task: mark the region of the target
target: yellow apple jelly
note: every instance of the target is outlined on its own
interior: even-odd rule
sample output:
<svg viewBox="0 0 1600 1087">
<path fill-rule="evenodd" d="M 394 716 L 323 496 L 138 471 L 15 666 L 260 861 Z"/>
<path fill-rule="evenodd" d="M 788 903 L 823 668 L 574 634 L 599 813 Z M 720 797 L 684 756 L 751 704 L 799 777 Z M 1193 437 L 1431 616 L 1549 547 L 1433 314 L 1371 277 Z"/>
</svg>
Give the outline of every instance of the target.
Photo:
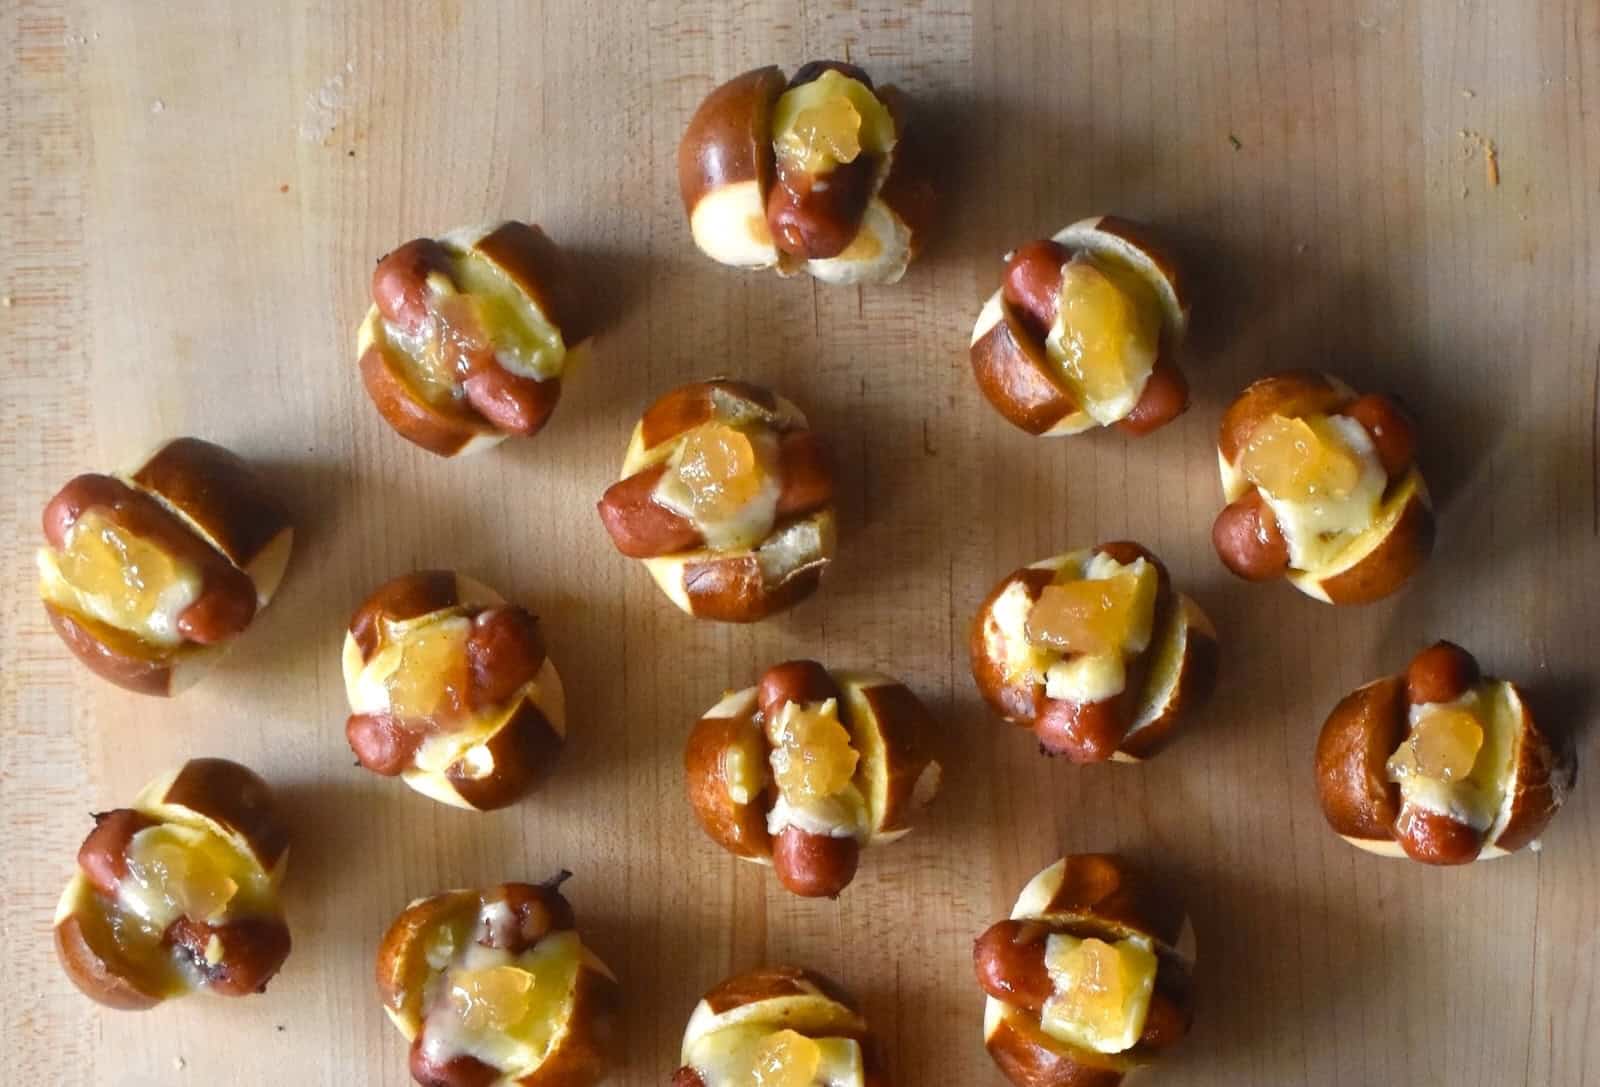
<svg viewBox="0 0 1600 1087">
<path fill-rule="evenodd" d="M 730 519 L 761 492 L 763 475 L 749 437 L 740 431 L 719 423 L 710 423 L 695 429 L 685 438 L 677 470 L 679 477 L 688 491 L 694 515 L 704 521 L 716 522 Z"/>
<path fill-rule="evenodd" d="M 790 1029 L 782 1029 L 764 1038 L 756 1048 L 752 1064 L 752 1087 L 812 1087 L 821 1062 L 821 1050 L 815 1041 Z"/>
<path fill-rule="evenodd" d="M 774 748 L 771 760 L 775 778 L 781 791 L 798 804 L 835 795 L 846 788 L 852 780 L 859 761 L 859 754 L 851 745 L 849 732 L 838 719 L 836 700 L 829 699 L 813 710 L 790 702 L 780 714 L 770 733 Z"/>
<path fill-rule="evenodd" d="M 401 636 L 399 664 L 384 680 L 391 711 L 399 716 L 424 717 L 463 706 L 467 681 L 466 643 L 470 632 L 470 622 L 462 617 L 453 617 L 408 630 Z"/>
<path fill-rule="evenodd" d="M 1462 780 L 1470 775 L 1485 741 L 1484 727 L 1475 715 L 1460 707 L 1441 706 L 1431 708 L 1421 715 L 1407 738 L 1386 763 L 1390 777 L 1397 780 L 1413 775 L 1445 783 Z"/>
<path fill-rule="evenodd" d="M 479 970 L 459 970 L 452 974 L 449 997 L 464 1025 L 470 1032 L 507 1031 L 524 1021 L 532 1008 L 535 978 L 529 971 L 507 964 Z"/>
<path fill-rule="evenodd" d="M 165 593 L 188 574 L 186 567 L 160 547 L 117 526 L 96 509 L 86 510 L 74 523 L 56 563 L 61 575 L 82 597 L 95 599 L 97 616 L 122 629 L 139 631 L 161 603 Z"/>
<path fill-rule="evenodd" d="M 1084 404 L 1116 401 L 1129 395 L 1130 390 L 1152 367 L 1158 351 L 1161 328 L 1160 310 L 1150 289 L 1133 271 L 1080 254 L 1064 266 L 1058 304 L 1058 324 L 1047 340 L 1070 388 Z"/>
<path fill-rule="evenodd" d="M 1129 649 L 1136 631 L 1148 628 L 1154 605 L 1157 582 L 1151 570 L 1144 577 L 1128 571 L 1101 579 L 1067 581 L 1046 586 L 1027 617 L 1026 630 L 1030 643 L 1066 654 L 1108 655 Z"/>
<path fill-rule="evenodd" d="M 1126 1018 L 1126 1007 L 1130 993 L 1125 981 L 1121 957 L 1115 947 L 1099 939 L 1091 938 L 1084 940 L 1068 952 L 1062 965 L 1062 972 L 1072 978 L 1072 984 L 1062 995 L 1064 1013 L 1082 1024 L 1096 1035 L 1108 1036 L 1121 1029 Z"/>
<path fill-rule="evenodd" d="M 1337 432 L 1326 417 L 1295 418 L 1273 415 L 1259 423 L 1252 431 L 1240 458 L 1239 467 L 1245 477 L 1277 499 L 1300 502 L 1329 498 L 1336 499 L 1350 495 L 1360 480 L 1363 468 L 1359 456 Z"/>
<path fill-rule="evenodd" d="M 143 918 L 162 928 L 183 915 L 207 923 L 220 918 L 240 889 L 232 874 L 240 861 L 231 848 L 211 832 L 179 830 L 167 827 L 154 827 L 141 832 L 131 840 L 126 861 L 128 878 L 133 882 L 132 895 Z"/>
</svg>

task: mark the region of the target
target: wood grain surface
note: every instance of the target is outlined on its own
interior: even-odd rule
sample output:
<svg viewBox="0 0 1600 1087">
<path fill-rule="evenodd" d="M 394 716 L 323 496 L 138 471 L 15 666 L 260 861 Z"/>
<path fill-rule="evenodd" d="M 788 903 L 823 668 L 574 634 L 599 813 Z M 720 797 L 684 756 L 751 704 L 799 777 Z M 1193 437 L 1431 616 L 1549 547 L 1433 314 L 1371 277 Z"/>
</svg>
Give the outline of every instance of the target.
<svg viewBox="0 0 1600 1087">
<path fill-rule="evenodd" d="M 863 996 L 901 1084 L 1000 1084 L 984 1052 L 968 945 L 1035 871 L 1065 851 L 1121 850 L 1160 871 L 1191 906 L 1200 942 L 1198 1023 L 1159 1080 L 1175 1084 L 1593 1084 L 1600 1064 L 1600 798 L 1587 772 L 1537 854 L 1442 871 L 1364 856 L 1328 832 L 1314 800 L 1310 751 L 1322 717 L 1343 692 L 1445 635 L 1531 687 L 1548 722 L 1590 756 L 1600 618 L 1587 594 L 1600 557 L 1595 418 L 1600 326 L 1600 6 L 1592 1 L 960 3 L 181 3 L 11 0 L 0 12 L 0 101 L 4 578 L 0 578 L 0 989 L 9 1084 L 404 1084 L 405 1047 L 375 1003 L 370 966 L 378 935 L 408 898 L 442 888 L 575 870 L 569 889 L 589 938 L 627 985 L 617 1084 L 664 1084 L 693 1001 L 723 975 L 767 961 L 798 961 L 834 974 Z M 32 560 L 42 502 L 73 473 L 128 464 L 161 438 L 186 432 L 218 440 L 262 464 L 301 528 L 286 587 L 224 664 L 178 701 L 143 700 L 93 679 L 57 644 L 36 601 Z M 854 290 L 721 269 L 693 250 L 673 180 L 674 147 L 690 112 L 711 85 L 749 67 L 843 54 L 910 91 L 939 140 L 945 205 L 936 242 L 898 287 Z M 50 949 L 50 913 L 92 811 L 123 803 L 156 772 L 197 753 L 236 757 L 277 783 L 295 832 L 286 896 L 296 949 L 264 998 L 184 1000 L 141 1015 L 98 1010 L 69 986 Z M 843 463 L 843 554 L 822 593 L 791 614 L 745 630 L 688 621 L 610 546 L 593 511 L 642 405 L 671 384 L 720 371 L 772 383 L 808 409 Z M 941 717 L 948 787 L 924 826 L 868 862 L 838 903 L 796 900 L 701 836 L 682 796 L 686 729 L 722 691 L 795 654 L 896 673 L 924 695 Z M 608 325 L 544 435 L 457 463 L 433 459 L 389 432 L 360 391 L 351 350 L 372 259 L 405 238 L 502 216 L 534 218 L 579 255 L 599 285 Z M 370 587 L 423 564 L 459 567 L 539 611 L 568 684 L 573 740 L 548 788 L 496 815 L 451 811 L 352 766 L 337 657 L 343 621 Z M 1292 365 L 1322 365 L 1414 404 L 1442 517 L 1438 555 L 1408 592 L 1367 609 L 1335 610 L 1278 586 L 1236 583 L 1210 553 L 1207 529 L 1221 502 L 1211 441 L 1221 408 L 1251 377 Z M 1013 567 L 1066 548 L 1129 535 L 1154 548 L 1218 622 L 1225 652 L 1220 694 L 1175 747 L 1149 765 L 1079 768 L 1041 758 L 1026 735 L 986 716 L 967 673 L 965 625 L 988 586 Z M 1035 441 L 1008 427 L 975 392 L 966 336 L 1009 246 L 1101 210 L 1151 220 L 1176 240 L 1197 285 L 1190 414 L 1154 436 Z"/>
</svg>

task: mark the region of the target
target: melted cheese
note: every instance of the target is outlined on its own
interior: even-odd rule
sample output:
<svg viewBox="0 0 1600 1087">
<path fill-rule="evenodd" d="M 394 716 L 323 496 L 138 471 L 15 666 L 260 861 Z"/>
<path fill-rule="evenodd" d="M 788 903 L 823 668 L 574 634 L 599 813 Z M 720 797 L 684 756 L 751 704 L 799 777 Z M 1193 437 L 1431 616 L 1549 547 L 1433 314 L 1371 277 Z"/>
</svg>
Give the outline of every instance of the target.
<svg viewBox="0 0 1600 1087">
<path fill-rule="evenodd" d="M 351 710 L 356 713 L 384 713 L 390 710 L 391 681 L 404 660 L 406 644 L 425 636 L 428 629 L 447 622 L 466 623 L 465 619 L 450 612 L 435 612 L 403 620 L 382 619 L 378 649 L 364 663 L 359 660 L 360 649 L 352 640 L 346 642 L 346 653 L 355 651 L 358 670 L 351 674 L 347 660 L 347 695 Z"/>
<path fill-rule="evenodd" d="M 689 1048 L 685 1062 L 699 1073 L 707 1087 L 753 1087 L 758 1082 L 755 1078 L 755 1060 L 762 1043 L 778 1028 L 762 1023 L 743 1023 L 712 1032 L 697 1039 Z M 820 1054 L 819 1065 L 811 1082 L 819 1087 L 864 1087 L 864 1072 L 860 1045 L 853 1039 L 830 1037 L 814 1038 Z"/>
<path fill-rule="evenodd" d="M 471 620 L 461 615 L 453 615 L 410 628 L 402 639 L 386 648 L 395 651 L 392 666 L 386 660 L 387 672 L 384 681 L 390 710 L 401 716 L 418 718 L 453 713 L 465 704 L 470 677 L 467 649 L 472 629 Z"/>
<path fill-rule="evenodd" d="M 1126 657 L 1121 653 L 1099 654 L 1082 654 L 1067 658 L 1028 643 L 1028 649 L 1043 656 L 1048 662 L 1043 673 L 1047 697 L 1085 704 L 1102 701 L 1120 694 L 1127 683 Z M 1142 557 L 1129 564 L 1124 564 L 1105 554 L 1097 552 L 1078 570 L 1069 565 L 1058 572 L 1056 580 L 1103 580 L 1130 573 L 1139 579 L 1155 578 L 1155 570 Z M 1148 602 L 1137 616 L 1124 647 L 1128 653 L 1143 652 L 1152 638 L 1154 615 L 1154 592 L 1148 594 Z"/>
<path fill-rule="evenodd" d="M 559 377 L 563 372 L 568 351 L 561 334 L 535 302 L 496 265 L 469 248 L 459 258 L 454 272 L 463 292 L 472 294 L 478 302 L 480 316 L 494 348 L 497 362 L 509 372 L 541 381 Z"/>
<path fill-rule="evenodd" d="M 1031 683 L 1040 681 L 1055 659 L 1056 655 L 1029 642 L 1026 633 L 1026 620 L 1034 602 L 1026 586 L 1020 582 L 1012 582 L 997 597 L 990 608 L 989 621 L 985 626 L 986 651 L 991 657 L 1000 660 L 1007 683 Z"/>
<path fill-rule="evenodd" d="M 707 546 L 716 551 L 732 551 L 753 548 L 769 535 L 775 524 L 782 483 L 777 474 L 778 436 L 767 428 L 757 427 L 742 431 L 752 447 L 761 479 L 753 495 L 730 514 L 716 519 L 703 518 L 697 513 L 692 492 L 680 474 L 686 443 L 681 437 L 668 460 L 669 470 L 662 475 L 653 494 L 654 501 L 693 522 L 705 538 Z"/>
<path fill-rule="evenodd" d="M 567 1026 L 584 951 L 576 931 L 566 930 L 548 935 L 520 955 L 470 942 L 454 950 L 448 967 L 430 981 L 425 1000 L 428 1009 L 421 1031 L 423 1053 L 440 1065 L 465 1054 L 500 1069 L 508 1079 L 524 1075 L 541 1065 Z M 463 975 L 510 966 L 529 975 L 526 994 L 527 1011 L 521 1020 L 504 1029 L 486 1025 L 457 991 Z"/>
<path fill-rule="evenodd" d="M 127 851 L 127 875 L 117 883 L 117 904 L 141 927 L 158 934 L 184 915 L 198 922 L 214 923 L 258 911 L 271 895 L 267 875 L 224 838 L 205 828 L 163 823 L 139 831 L 130 839 Z"/>
<path fill-rule="evenodd" d="M 1515 768 L 1517 714 L 1495 684 L 1485 682 L 1452 703 L 1415 705 L 1410 708 L 1409 723 L 1413 728 L 1424 715 L 1441 705 L 1464 710 L 1474 716 L 1483 727 L 1483 742 L 1469 774 L 1463 780 L 1447 782 L 1412 774 L 1391 777 L 1399 784 L 1403 802 L 1449 818 L 1480 831 L 1487 831 L 1500 821 Z"/>
<path fill-rule="evenodd" d="M 463 375 L 458 372 L 459 356 L 454 346 L 446 343 L 448 335 L 436 317 L 429 315 L 414 333 L 385 319 L 379 322 L 387 343 L 398 350 L 404 360 L 404 371 L 412 386 L 428 401 L 437 405 L 464 399 Z"/>
<path fill-rule="evenodd" d="M 1063 266 L 1056 317 L 1044 340 L 1046 352 L 1084 412 L 1098 425 L 1107 426 L 1125 418 L 1137 404 L 1157 360 L 1162 324 L 1161 306 L 1143 275 L 1111 255 L 1079 253 Z"/>
<path fill-rule="evenodd" d="M 1273 511 L 1288 548 L 1291 566 L 1300 570 L 1317 570 L 1334 562 L 1343 548 L 1374 522 L 1387 484 L 1387 478 L 1370 437 L 1359 422 L 1344 416 L 1329 416 L 1329 433 L 1337 436 L 1359 460 L 1360 474 L 1354 487 L 1345 496 L 1296 501 L 1279 498 L 1262 489 L 1262 497 Z"/>
<path fill-rule="evenodd" d="M 816 79 L 784 91 L 774 106 L 772 124 L 774 150 L 789 158 L 809 173 L 826 174 L 842 162 L 851 162 L 861 153 L 884 155 L 896 144 L 893 118 L 874 92 L 860 81 L 830 68 Z"/>
<path fill-rule="evenodd" d="M 794 702 L 785 703 L 774 719 L 766 722 L 766 736 L 770 749 L 768 761 L 773 780 L 779 784 L 778 797 L 768 815 L 768 831 L 775 835 L 791 825 L 814 835 L 833 837 L 855 837 L 865 840 L 871 829 L 869 806 L 861 787 L 862 767 L 854 743 L 839 719 L 836 699 L 803 706 Z M 790 752 L 785 742 L 791 728 L 807 719 L 820 738 L 833 740 L 839 746 L 816 752 L 817 759 L 841 759 L 838 778 L 828 783 L 829 792 L 822 794 L 785 787 L 786 780 L 806 780 L 807 774 L 785 775 L 785 761 L 793 757 L 804 759 L 805 752 Z M 820 765 L 813 768 L 819 780 L 829 777 L 829 769 Z M 831 737 L 825 729 L 831 728 L 839 735 Z M 845 781 L 841 788 L 833 788 L 839 779 Z"/>
<path fill-rule="evenodd" d="M 175 559 L 152 544 L 119 529 L 94 509 L 83 513 L 69 531 L 61 554 L 44 547 L 36 553 L 42 598 L 68 612 L 102 622 L 156 647 L 174 647 L 184 640 L 178 629 L 178 617 L 199 597 L 202 587 L 200 574 L 191 564 Z"/>
<path fill-rule="evenodd" d="M 1121 1053 L 1136 1045 L 1143 1031 L 1156 978 L 1157 958 L 1148 939 L 1137 935 L 1111 944 L 1119 974 L 1112 982 L 1116 992 L 1111 1006 L 1105 1010 L 1115 1025 L 1109 1029 L 1087 1020 L 1077 1011 L 1086 995 L 1084 985 L 1093 983 L 1075 973 L 1082 960 L 1076 953 L 1084 940 L 1065 934 L 1051 934 L 1046 941 L 1045 958 L 1053 989 L 1041 1012 L 1040 1026 L 1046 1033 L 1062 1041 L 1102 1053 Z"/>
<path fill-rule="evenodd" d="M 1126 686 L 1126 663 L 1122 655 L 1109 654 L 1105 655 L 1082 655 L 1053 663 L 1045 673 L 1045 691 L 1048 698 L 1083 704 L 1099 702 L 1120 694 Z"/>
<path fill-rule="evenodd" d="M 781 792 L 768 815 L 768 831 L 775 836 L 790 825 L 817 836 L 866 838 L 870 826 L 868 804 L 858 785 L 853 782 L 839 793 L 826 797 L 810 797 L 798 802 Z"/>
<path fill-rule="evenodd" d="M 765 789 L 767 779 L 766 764 L 761 756 L 759 734 L 753 727 L 744 731 L 736 742 L 725 748 L 721 755 L 720 769 L 729 798 L 737 805 L 748 805 Z"/>
</svg>

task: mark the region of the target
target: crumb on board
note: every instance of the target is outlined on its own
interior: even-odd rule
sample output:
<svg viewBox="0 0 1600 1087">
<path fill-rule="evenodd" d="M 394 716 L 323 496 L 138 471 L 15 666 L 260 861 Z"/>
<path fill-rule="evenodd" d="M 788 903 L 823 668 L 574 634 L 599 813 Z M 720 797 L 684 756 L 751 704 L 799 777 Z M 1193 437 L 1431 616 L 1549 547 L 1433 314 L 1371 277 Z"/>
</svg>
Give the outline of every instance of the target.
<svg viewBox="0 0 1600 1087">
<path fill-rule="evenodd" d="M 186 1068 L 186 1061 L 184 1057 L 180 1056 L 175 1056 L 173 1059 L 173 1066 L 175 1070 L 181 1071 Z"/>
<path fill-rule="evenodd" d="M 14 302 L 13 296 L 9 294 L 6 294 L 0 297 L 0 308 L 10 308 L 13 306 Z"/>
<path fill-rule="evenodd" d="M 306 95 L 298 132 L 303 142 L 327 146 L 344 121 L 356 89 L 354 85 L 355 66 L 353 62 L 347 62 L 342 70 L 325 79 L 317 90 Z"/>
<path fill-rule="evenodd" d="M 1469 88 L 1463 88 L 1460 95 L 1465 99 L 1472 99 L 1476 96 L 1475 91 Z"/>
<path fill-rule="evenodd" d="M 1468 159 L 1481 154 L 1484 160 L 1485 178 L 1488 187 L 1497 188 L 1500 184 L 1499 151 L 1495 142 L 1478 131 L 1462 128 L 1458 134 L 1463 144 L 1463 158 Z"/>
<path fill-rule="evenodd" d="M 1238 151 L 1242 149 L 1243 144 L 1239 137 L 1230 131 L 1227 138 L 1233 150 Z"/>
<path fill-rule="evenodd" d="M 151 102 L 150 111 L 153 114 L 159 114 L 165 111 L 166 106 L 164 100 L 160 98 L 156 98 Z"/>
<path fill-rule="evenodd" d="M 290 187 L 288 183 L 283 183 L 279 185 L 278 190 L 280 194 L 286 194 L 290 191 Z"/>
</svg>

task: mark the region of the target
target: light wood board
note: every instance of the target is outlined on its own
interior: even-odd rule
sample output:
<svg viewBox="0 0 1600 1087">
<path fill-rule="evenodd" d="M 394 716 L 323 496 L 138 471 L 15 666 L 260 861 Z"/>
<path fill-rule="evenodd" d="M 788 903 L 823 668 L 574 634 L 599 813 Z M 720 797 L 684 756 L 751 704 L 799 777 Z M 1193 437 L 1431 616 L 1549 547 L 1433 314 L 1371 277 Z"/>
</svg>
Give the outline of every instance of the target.
<svg viewBox="0 0 1600 1087">
<path fill-rule="evenodd" d="M 1588 594 L 1600 555 L 1595 436 L 1600 294 L 1600 7 L 1589 0 L 1038 3 L 991 8 L 960 3 L 181 3 L 12 0 L 0 12 L 0 126 L 5 576 L 0 583 L 0 947 L 6 1083 L 103 1085 L 404 1084 L 406 1047 L 378 1010 L 369 976 L 377 936 L 409 897 L 447 887 L 575 870 L 569 889 L 590 940 L 627 984 L 618 1084 L 664 1084 L 697 995 L 730 971 L 786 959 L 830 971 L 862 995 L 901 1084 L 1000 1084 L 982 1049 L 968 941 L 1007 909 L 1024 880 L 1063 851 L 1122 850 L 1161 871 L 1190 904 L 1200 939 L 1198 1023 L 1161 1074 L 1163 1084 L 1580 1084 L 1600 1066 L 1600 796 L 1587 772 L 1537 854 L 1441 872 L 1364 856 L 1332 837 L 1315 804 L 1309 763 L 1317 726 L 1339 696 L 1439 635 L 1465 642 L 1496 672 L 1525 681 L 1588 758 L 1600 619 Z M 941 140 L 945 202 L 937 241 L 898 287 L 839 290 L 714 267 L 691 247 L 674 183 L 674 147 L 691 110 L 712 84 L 752 66 L 845 54 L 912 93 Z M 284 591 L 220 668 L 177 702 L 141 699 L 94 680 L 57 645 L 33 596 L 38 510 L 71 474 L 127 464 L 164 436 L 211 437 L 262 463 L 302 528 Z M 140 1016 L 97 1010 L 68 985 L 50 951 L 50 912 L 93 811 L 124 803 L 155 772 L 197 753 L 240 758 L 279 785 L 296 837 L 286 893 L 296 950 L 264 998 L 186 1000 Z M 843 463 L 843 554 L 820 596 L 789 615 L 746 630 L 694 623 L 669 608 L 641 569 L 613 553 L 593 511 L 642 405 L 671 385 L 720 370 L 774 384 L 808 409 Z M 942 800 L 910 839 L 873 856 L 838 903 L 795 900 L 703 838 L 682 799 L 681 744 L 700 710 L 769 663 L 797 654 L 899 674 L 938 710 L 949 774 Z M 597 274 L 610 324 L 543 436 L 447 463 L 409 447 L 381 423 L 358 386 L 351 347 L 372 260 L 402 239 L 506 215 L 539 220 Z M 347 613 L 381 579 L 420 565 L 451 565 L 500 587 L 542 614 L 569 691 L 573 739 L 549 788 L 497 815 L 450 811 L 351 765 L 337 655 Z M 1229 578 L 1207 542 L 1220 497 L 1211 442 L 1222 405 L 1253 376 L 1295 365 L 1325 366 L 1415 404 L 1442 519 L 1437 558 L 1398 599 L 1350 611 Z M 1012 567 L 1072 547 L 1129 535 L 1154 548 L 1218 622 L 1225 652 L 1220 693 L 1184 739 L 1152 764 L 1081 769 L 1049 760 L 982 710 L 966 667 L 965 625 L 985 590 Z M 980 400 L 967 368 L 967 333 L 1009 247 L 1081 216 L 1108 210 L 1155 222 L 1177 240 L 1197 285 L 1191 413 L 1154 437 L 1037 441 L 1011 429 Z M 1491 187 L 1477 136 L 1496 146 L 1500 184 Z"/>
</svg>

